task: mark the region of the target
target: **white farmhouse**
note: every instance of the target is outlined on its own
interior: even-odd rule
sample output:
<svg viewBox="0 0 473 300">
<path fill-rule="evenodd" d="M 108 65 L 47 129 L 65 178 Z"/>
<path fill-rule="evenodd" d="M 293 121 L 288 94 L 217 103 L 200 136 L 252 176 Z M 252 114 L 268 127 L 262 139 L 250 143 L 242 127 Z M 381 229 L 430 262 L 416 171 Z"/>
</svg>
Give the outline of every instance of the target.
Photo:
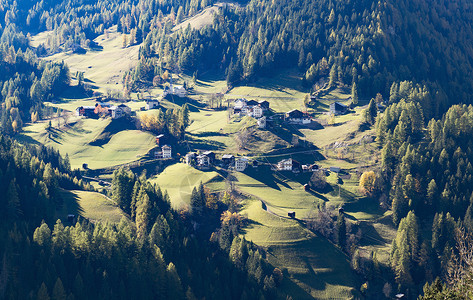
<svg viewBox="0 0 473 300">
<path fill-rule="evenodd" d="M 165 87 L 164 91 L 163 92 L 163 97 L 165 97 L 168 95 L 175 95 L 179 97 L 186 97 L 187 93 L 186 89 L 182 86 L 175 86 L 171 84 L 169 87 Z"/>
<path fill-rule="evenodd" d="M 155 109 L 159 107 L 159 100 L 157 99 L 147 99 L 146 102 L 146 107 L 145 105 L 146 110 Z"/>
<path fill-rule="evenodd" d="M 117 106 L 112 106 L 109 110 L 113 119 L 118 119 L 130 114 L 131 114 L 131 108 L 123 104 L 121 104 Z"/>
<path fill-rule="evenodd" d="M 261 106 L 257 105 L 252 107 L 251 107 L 249 112 L 248 115 L 255 118 L 259 118 L 263 116 L 263 110 Z"/>
<path fill-rule="evenodd" d="M 162 150 L 162 155 L 163 159 L 172 158 L 172 150 L 171 146 L 167 145 L 165 145 L 161 148 Z"/>
<path fill-rule="evenodd" d="M 235 160 L 235 170 L 241 172 L 243 172 L 246 168 L 248 164 L 248 159 L 245 157 L 241 157 L 236 159 Z"/>
</svg>

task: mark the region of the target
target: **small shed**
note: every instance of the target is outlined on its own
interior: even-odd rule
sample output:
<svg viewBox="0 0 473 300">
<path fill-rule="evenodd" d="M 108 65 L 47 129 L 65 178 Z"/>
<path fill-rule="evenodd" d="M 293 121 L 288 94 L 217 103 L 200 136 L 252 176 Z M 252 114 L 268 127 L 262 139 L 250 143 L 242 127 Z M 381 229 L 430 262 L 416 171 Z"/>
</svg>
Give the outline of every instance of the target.
<svg viewBox="0 0 473 300">
<path fill-rule="evenodd" d="M 288 217 L 293 218 L 295 218 L 295 212 L 293 211 L 289 211 L 288 213 Z"/>
<path fill-rule="evenodd" d="M 160 135 L 156 136 L 156 144 L 159 145 L 160 145 L 161 142 L 164 142 L 165 138 L 164 134 L 158 134 Z"/>
<path fill-rule="evenodd" d="M 306 191 L 310 191 L 310 187 L 309 184 L 304 184 L 304 190 Z"/>
<path fill-rule="evenodd" d="M 67 217 L 67 219 L 69 223 L 73 223 L 75 219 L 75 215 L 73 214 L 68 214 Z"/>
</svg>

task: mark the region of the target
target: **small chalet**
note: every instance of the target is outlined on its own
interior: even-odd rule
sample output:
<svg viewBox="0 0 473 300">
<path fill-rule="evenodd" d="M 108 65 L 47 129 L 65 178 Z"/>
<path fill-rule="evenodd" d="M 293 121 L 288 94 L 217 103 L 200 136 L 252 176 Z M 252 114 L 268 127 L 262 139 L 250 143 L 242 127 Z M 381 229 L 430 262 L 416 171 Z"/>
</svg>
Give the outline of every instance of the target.
<svg viewBox="0 0 473 300">
<path fill-rule="evenodd" d="M 185 157 L 185 161 L 187 165 L 191 165 L 196 162 L 195 161 L 197 154 L 194 152 L 191 152 L 187 153 Z"/>
<path fill-rule="evenodd" d="M 235 170 L 237 171 L 242 172 L 246 169 L 249 160 L 245 157 L 240 157 L 235 159 Z"/>
<path fill-rule="evenodd" d="M 285 159 L 278 162 L 277 166 L 277 170 L 284 171 L 291 171 L 295 172 L 299 171 L 301 167 L 300 163 L 295 160 L 294 160 L 291 158 L 287 159 Z"/>
<path fill-rule="evenodd" d="M 209 168 L 210 166 L 210 158 L 207 156 L 203 154 L 196 156 L 197 167 L 202 168 Z"/>
<path fill-rule="evenodd" d="M 314 172 L 318 170 L 319 168 L 319 166 L 315 164 L 311 164 L 313 165 L 302 165 L 302 171 L 305 172 Z"/>
<path fill-rule="evenodd" d="M 295 109 L 285 113 L 285 120 L 292 123 L 299 124 L 309 124 L 311 121 L 310 117 L 306 114 L 300 111 L 300 110 Z"/>
<path fill-rule="evenodd" d="M 293 211 L 289 211 L 288 213 L 288 217 L 291 218 L 293 218 L 294 220 L 295 216 L 295 212 Z"/>
<path fill-rule="evenodd" d="M 162 149 L 162 154 L 164 159 L 171 158 L 172 158 L 172 150 L 171 146 L 167 145 L 163 145 L 161 149 Z"/>
<path fill-rule="evenodd" d="M 76 116 L 80 116 L 91 117 L 95 116 L 95 106 L 81 106 L 76 109 Z"/>
<path fill-rule="evenodd" d="M 124 104 L 121 104 L 117 106 L 111 106 L 113 107 L 109 108 L 109 111 L 111 114 L 112 119 L 118 119 L 126 116 L 131 114 L 131 108 L 130 108 Z"/>
<path fill-rule="evenodd" d="M 168 159 L 172 158 L 172 150 L 171 146 L 167 145 L 165 145 L 161 147 L 161 151 L 159 151 L 159 150 L 155 152 L 155 158 L 158 159 Z"/>
<path fill-rule="evenodd" d="M 204 155 L 208 157 L 211 164 L 212 163 L 215 161 L 215 157 L 216 157 L 214 152 L 212 151 L 206 151 L 201 154 Z"/>
<path fill-rule="evenodd" d="M 339 115 L 344 114 L 347 112 L 348 108 L 349 107 L 339 102 L 335 102 L 331 104 L 330 105 L 330 113 L 335 115 Z"/>
<path fill-rule="evenodd" d="M 159 107 L 159 103 L 160 104 L 158 99 L 148 99 L 147 98 L 146 103 L 145 109 L 148 110 L 155 109 Z"/>
<path fill-rule="evenodd" d="M 180 97 L 185 97 L 187 96 L 187 92 L 185 88 L 182 86 L 176 86 L 171 84 L 170 86 L 166 86 L 163 92 L 163 97 L 165 97 L 168 95 L 174 95 Z"/>
<path fill-rule="evenodd" d="M 258 105 L 254 105 L 256 106 L 248 106 L 247 112 L 248 116 L 254 117 L 255 118 L 259 118 L 263 116 L 263 109 Z"/>
<path fill-rule="evenodd" d="M 232 165 L 235 161 L 235 157 L 233 155 L 229 154 L 226 154 L 222 156 L 222 160 L 223 164 L 227 166 Z"/>
<path fill-rule="evenodd" d="M 242 114 L 240 113 L 246 114 L 247 106 L 247 100 L 243 98 L 242 98 L 234 101 L 233 113 L 236 114 Z"/>
<path fill-rule="evenodd" d="M 262 129 L 266 128 L 266 117 L 264 116 L 262 117 L 258 119 L 257 118 L 257 122 L 258 128 Z"/>
</svg>

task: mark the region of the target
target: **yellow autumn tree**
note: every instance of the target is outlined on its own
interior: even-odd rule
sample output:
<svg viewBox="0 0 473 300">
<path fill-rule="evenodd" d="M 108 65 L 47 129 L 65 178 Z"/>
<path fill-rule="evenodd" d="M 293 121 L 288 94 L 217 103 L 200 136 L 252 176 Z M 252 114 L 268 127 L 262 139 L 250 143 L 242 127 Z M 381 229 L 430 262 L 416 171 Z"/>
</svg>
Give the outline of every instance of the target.
<svg viewBox="0 0 473 300">
<path fill-rule="evenodd" d="M 360 179 L 359 184 L 360 191 L 363 195 L 371 197 L 374 193 L 376 190 L 377 181 L 377 177 L 374 171 L 369 171 L 363 173 Z"/>
</svg>

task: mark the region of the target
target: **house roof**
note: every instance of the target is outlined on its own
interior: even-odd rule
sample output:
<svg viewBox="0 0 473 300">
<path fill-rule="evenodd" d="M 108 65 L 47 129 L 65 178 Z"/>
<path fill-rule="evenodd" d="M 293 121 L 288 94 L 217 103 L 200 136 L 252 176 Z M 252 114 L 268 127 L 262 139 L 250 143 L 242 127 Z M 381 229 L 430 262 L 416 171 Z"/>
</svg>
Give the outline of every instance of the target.
<svg viewBox="0 0 473 300">
<path fill-rule="evenodd" d="M 95 110 L 95 106 L 81 106 L 76 109 L 85 109 L 83 110 L 88 109 Z"/>
<path fill-rule="evenodd" d="M 160 138 L 164 137 L 164 134 L 160 134 L 156 136 L 156 138 Z"/>
<path fill-rule="evenodd" d="M 348 106 L 342 103 L 338 102 L 333 102 L 335 103 L 330 104 L 331 109 L 333 107 L 337 110 L 338 110 L 341 109 L 339 110 L 347 109 Z"/>
<path fill-rule="evenodd" d="M 166 145 L 162 146 L 163 151 L 165 149 L 172 149 L 171 146 L 167 145 Z"/>
<path fill-rule="evenodd" d="M 202 155 L 210 155 L 215 153 L 212 151 L 206 151 L 202 153 L 204 154 Z"/>
<path fill-rule="evenodd" d="M 303 117 L 304 114 L 299 110 L 298 109 L 294 109 L 292 110 L 287 112 L 286 115 L 287 116 L 291 118 L 299 118 Z"/>
<path fill-rule="evenodd" d="M 222 159 L 230 159 L 234 157 L 233 155 L 229 154 L 224 154 L 222 157 Z"/>
</svg>

